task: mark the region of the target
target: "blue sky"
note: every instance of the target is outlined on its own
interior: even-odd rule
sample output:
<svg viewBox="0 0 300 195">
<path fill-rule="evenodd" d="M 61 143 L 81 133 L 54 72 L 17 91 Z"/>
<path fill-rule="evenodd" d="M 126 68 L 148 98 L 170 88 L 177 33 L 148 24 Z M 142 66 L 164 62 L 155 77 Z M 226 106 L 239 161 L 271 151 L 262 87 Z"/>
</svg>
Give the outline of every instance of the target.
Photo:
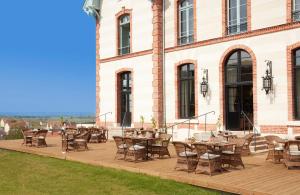
<svg viewBox="0 0 300 195">
<path fill-rule="evenodd" d="M 7 112 L 27 113 L 38 112 L 80 112 L 95 113 L 95 20 L 85 14 L 82 10 L 83 0 L 53 0 L 47 1 L 33 0 L 1 1 L 0 12 L 0 113 Z"/>
</svg>

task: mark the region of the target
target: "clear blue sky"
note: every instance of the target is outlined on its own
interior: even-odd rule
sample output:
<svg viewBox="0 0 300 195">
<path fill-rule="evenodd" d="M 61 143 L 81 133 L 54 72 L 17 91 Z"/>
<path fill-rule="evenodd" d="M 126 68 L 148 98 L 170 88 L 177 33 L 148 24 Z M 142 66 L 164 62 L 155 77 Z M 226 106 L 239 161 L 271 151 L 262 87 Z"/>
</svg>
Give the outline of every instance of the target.
<svg viewBox="0 0 300 195">
<path fill-rule="evenodd" d="M 83 0 L 11 0 L 1 1 L 0 10 L 0 112 L 16 112 L 20 113 L 39 112 L 82 112 L 95 113 L 95 21 L 92 17 L 88 17 L 82 10 Z"/>
</svg>

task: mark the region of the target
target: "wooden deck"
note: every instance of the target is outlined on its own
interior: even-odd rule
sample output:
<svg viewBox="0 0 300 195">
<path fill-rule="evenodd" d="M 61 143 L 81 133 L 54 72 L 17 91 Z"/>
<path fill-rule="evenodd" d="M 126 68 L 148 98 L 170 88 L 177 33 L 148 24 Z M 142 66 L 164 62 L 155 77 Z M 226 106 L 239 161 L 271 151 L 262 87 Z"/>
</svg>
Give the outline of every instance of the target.
<svg viewBox="0 0 300 195">
<path fill-rule="evenodd" d="M 130 162 L 126 162 L 122 160 L 114 160 L 115 154 L 115 146 L 114 142 L 110 142 L 98 144 L 89 144 L 89 151 L 79 152 L 70 152 L 66 154 L 62 154 L 60 137 L 47 137 L 48 148 L 41 148 L 27 147 L 22 145 L 22 140 L 4 141 L 0 141 L 0 148 L 24 152 L 54 157 L 57 158 L 70 160 L 101 166 L 119 169 L 156 176 L 166 179 L 170 179 L 207 188 L 210 188 L 238 194 L 270 194 L 287 195 L 289 194 L 300 195 L 300 169 L 294 170 L 288 170 L 281 164 L 275 164 L 265 161 L 266 154 L 261 154 L 243 158 L 246 168 L 244 169 L 231 170 L 227 172 L 210 177 L 206 175 L 200 174 L 188 173 L 174 170 L 176 160 L 176 156 L 172 145 L 170 145 L 170 151 L 173 158 L 155 159 L 150 161 L 137 163 Z"/>
</svg>

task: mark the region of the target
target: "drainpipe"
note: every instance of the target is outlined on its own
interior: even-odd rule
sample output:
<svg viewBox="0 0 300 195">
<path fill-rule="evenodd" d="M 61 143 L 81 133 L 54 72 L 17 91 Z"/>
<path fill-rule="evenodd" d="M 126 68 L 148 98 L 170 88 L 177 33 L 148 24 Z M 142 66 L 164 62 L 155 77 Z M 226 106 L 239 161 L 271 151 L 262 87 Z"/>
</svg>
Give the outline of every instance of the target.
<svg viewBox="0 0 300 195">
<path fill-rule="evenodd" d="M 164 127 L 167 127 L 166 122 L 166 110 L 167 112 L 166 107 L 166 83 L 165 68 L 166 70 L 165 65 L 165 0 L 163 0 L 163 52 L 162 50 L 163 54 L 163 108 L 164 116 L 163 114 Z M 167 131 L 167 129 L 164 130 Z"/>
</svg>

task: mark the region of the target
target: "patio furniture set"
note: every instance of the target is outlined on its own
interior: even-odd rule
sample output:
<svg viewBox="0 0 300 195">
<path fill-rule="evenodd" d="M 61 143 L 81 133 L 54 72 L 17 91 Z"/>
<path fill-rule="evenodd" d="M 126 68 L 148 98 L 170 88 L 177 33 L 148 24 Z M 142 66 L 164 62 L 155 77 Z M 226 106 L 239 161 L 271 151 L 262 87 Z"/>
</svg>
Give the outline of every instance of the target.
<svg viewBox="0 0 300 195">
<path fill-rule="evenodd" d="M 211 175 L 217 172 L 222 172 L 232 167 L 237 168 L 238 166 L 245 167 L 242 158 L 243 149 L 246 143 L 247 143 L 247 139 L 234 137 L 236 138 L 227 141 L 225 137 L 212 137 L 209 141 L 205 141 L 183 142 L 173 142 L 176 151 L 177 157 L 177 162 L 174 170 L 181 170 L 189 172 L 202 173 Z"/>
<path fill-rule="evenodd" d="M 48 130 L 30 129 L 24 129 L 23 131 L 22 129 L 23 139 L 23 145 L 28 146 L 43 147 L 47 147 L 46 138 L 48 131 Z"/>
<path fill-rule="evenodd" d="M 90 143 L 105 143 L 107 140 L 107 135 L 108 131 L 107 129 L 103 127 L 98 128 L 92 127 L 94 128 L 84 128 L 82 127 L 77 129 L 75 128 L 68 128 L 61 133 L 62 137 L 62 150 L 64 151 L 68 151 L 72 150 L 81 151 L 88 150 L 88 148 L 87 144 Z"/>
<path fill-rule="evenodd" d="M 300 141 L 296 135 L 295 140 L 285 140 L 280 138 L 280 137 L 272 135 L 268 135 L 270 136 L 265 136 L 268 146 L 268 154 L 266 160 L 271 160 L 275 163 L 282 163 L 289 169 L 293 167 L 300 167 Z"/>
<path fill-rule="evenodd" d="M 156 155 L 158 155 L 158 158 L 162 158 L 166 155 L 171 157 L 168 148 L 169 143 L 172 136 L 168 134 L 163 133 L 157 134 L 152 130 L 139 130 L 131 129 L 126 131 L 124 136 L 112 136 L 116 144 L 117 150 L 116 154 L 115 159 L 122 159 L 122 160 L 138 162 L 139 160 L 143 161 L 150 160 Z"/>
</svg>

